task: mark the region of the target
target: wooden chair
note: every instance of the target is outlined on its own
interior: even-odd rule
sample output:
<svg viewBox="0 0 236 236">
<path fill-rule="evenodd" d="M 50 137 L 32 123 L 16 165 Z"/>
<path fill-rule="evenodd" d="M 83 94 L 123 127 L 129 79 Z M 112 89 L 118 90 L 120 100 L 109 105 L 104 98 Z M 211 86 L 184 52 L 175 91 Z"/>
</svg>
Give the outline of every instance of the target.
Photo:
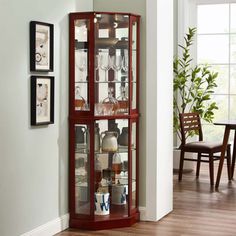
<svg viewBox="0 0 236 236">
<path fill-rule="evenodd" d="M 182 179 L 183 165 L 185 160 L 188 161 L 196 161 L 197 163 L 196 174 L 197 178 L 199 175 L 201 162 L 209 162 L 210 181 L 210 185 L 214 185 L 214 161 L 219 160 L 220 156 L 214 156 L 215 153 L 221 152 L 222 146 L 222 142 L 207 142 L 203 141 L 203 136 L 201 123 L 199 113 L 183 113 L 179 115 L 181 131 L 182 142 L 180 147 L 181 151 L 179 169 L 179 181 L 183 180 Z M 191 131 L 197 132 L 199 137 L 199 141 L 186 143 L 186 135 Z M 227 149 L 227 156 L 226 154 L 227 161 L 228 179 L 231 180 L 231 167 L 230 169 L 231 161 L 230 144 L 228 144 Z M 197 153 L 197 159 L 184 158 L 185 152 Z M 204 159 L 201 158 L 204 157 Z"/>
</svg>

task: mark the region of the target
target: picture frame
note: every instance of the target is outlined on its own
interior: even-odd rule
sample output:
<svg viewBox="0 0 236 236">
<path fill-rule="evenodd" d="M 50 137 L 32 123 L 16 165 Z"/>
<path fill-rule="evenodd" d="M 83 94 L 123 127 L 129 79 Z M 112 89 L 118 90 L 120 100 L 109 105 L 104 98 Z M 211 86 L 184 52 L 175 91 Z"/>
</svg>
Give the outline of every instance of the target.
<svg viewBox="0 0 236 236">
<path fill-rule="evenodd" d="M 54 25 L 52 24 L 41 22 L 35 21 L 31 21 L 30 24 L 30 71 L 39 72 L 48 72 L 53 71 L 53 63 L 54 57 L 53 59 L 54 47 Z"/>
<path fill-rule="evenodd" d="M 44 125 L 53 124 L 54 122 L 54 77 L 52 76 L 31 76 L 31 125 L 33 126 Z"/>
</svg>

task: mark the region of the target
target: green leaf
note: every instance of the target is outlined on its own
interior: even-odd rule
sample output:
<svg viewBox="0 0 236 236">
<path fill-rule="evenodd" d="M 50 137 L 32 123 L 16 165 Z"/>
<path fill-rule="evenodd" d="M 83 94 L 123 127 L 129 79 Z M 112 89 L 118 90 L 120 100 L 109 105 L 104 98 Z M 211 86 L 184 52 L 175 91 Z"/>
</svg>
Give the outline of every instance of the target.
<svg viewBox="0 0 236 236">
<path fill-rule="evenodd" d="M 179 122 L 179 112 L 198 112 L 202 118 L 207 122 L 212 122 L 214 118 L 214 113 L 218 108 L 217 104 L 213 100 L 212 96 L 217 85 L 216 80 L 217 82 L 218 72 L 212 71 L 210 66 L 206 64 L 204 65 L 193 65 L 193 59 L 191 56 L 191 47 L 193 43 L 196 32 L 196 28 L 189 28 L 187 33 L 184 38 L 184 44 L 179 46 L 180 50 L 180 54 L 174 58 L 173 63 L 173 71 L 174 75 L 173 84 L 173 89 L 175 93 L 173 104 L 173 123 L 173 127 L 174 131 L 179 133 L 180 129 Z M 196 132 L 190 132 L 188 136 L 196 135 Z"/>
</svg>

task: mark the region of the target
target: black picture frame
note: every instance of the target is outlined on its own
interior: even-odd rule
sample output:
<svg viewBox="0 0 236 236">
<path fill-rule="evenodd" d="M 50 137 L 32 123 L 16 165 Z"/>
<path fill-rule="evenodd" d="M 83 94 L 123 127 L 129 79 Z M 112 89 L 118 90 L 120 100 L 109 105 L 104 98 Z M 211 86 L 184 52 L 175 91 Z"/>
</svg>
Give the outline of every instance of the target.
<svg viewBox="0 0 236 236">
<path fill-rule="evenodd" d="M 30 24 L 30 71 L 37 72 L 48 72 L 53 71 L 54 66 L 53 65 L 54 56 L 53 58 L 54 51 L 54 25 L 52 24 L 41 22 L 35 21 L 31 21 Z"/>
<path fill-rule="evenodd" d="M 54 122 L 54 77 L 52 76 L 31 76 L 31 125 L 34 126 L 53 124 Z"/>
</svg>

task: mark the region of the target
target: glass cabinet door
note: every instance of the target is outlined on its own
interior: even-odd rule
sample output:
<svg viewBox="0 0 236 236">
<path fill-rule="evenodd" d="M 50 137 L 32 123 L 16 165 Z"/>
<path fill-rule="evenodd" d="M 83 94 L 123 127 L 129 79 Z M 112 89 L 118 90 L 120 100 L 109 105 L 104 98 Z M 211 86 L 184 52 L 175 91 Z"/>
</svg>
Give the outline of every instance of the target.
<svg viewBox="0 0 236 236">
<path fill-rule="evenodd" d="M 74 107 L 75 111 L 87 111 L 90 109 L 89 98 L 89 78 L 88 80 L 89 70 L 89 28 L 90 20 L 88 19 L 76 19 L 74 22 L 74 37 L 75 35 L 74 44 L 74 66 L 75 70 L 74 71 L 74 102 Z"/>
<path fill-rule="evenodd" d="M 131 108 L 132 110 L 136 110 L 137 108 L 137 88 L 138 90 L 137 83 L 137 75 L 138 77 L 137 70 L 138 72 L 137 63 L 138 58 L 137 49 L 137 41 L 138 37 L 137 30 L 137 21 L 132 19 L 131 21 L 132 33 L 131 51 L 132 55 L 131 75 L 132 96 L 131 100 L 132 100 Z"/>
<path fill-rule="evenodd" d="M 95 79 L 95 115 L 99 116 L 106 115 L 111 115 L 128 114 L 129 108 L 129 85 L 128 81 L 129 61 L 129 52 L 128 48 L 129 44 L 129 15 L 115 14 L 96 14 L 94 19 L 95 25 L 95 53 L 94 57 L 95 65 L 94 71 Z"/>
<path fill-rule="evenodd" d="M 132 209 L 137 207 L 137 123 L 135 122 L 131 122 L 131 149 L 132 167 L 131 181 L 132 183 L 132 192 L 131 209 Z"/>
<path fill-rule="evenodd" d="M 89 126 L 84 124 L 76 124 L 74 129 L 75 135 L 75 148 L 74 146 L 75 152 L 75 187 L 75 213 L 78 214 L 90 215 L 90 180 L 89 175 L 90 177 L 89 169 L 90 163 L 90 159 L 89 132 Z"/>
<path fill-rule="evenodd" d="M 94 129 L 94 166 L 95 211 L 95 216 L 99 219 L 100 215 L 109 215 L 112 217 L 128 216 L 128 165 L 129 167 L 128 158 L 128 146 L 129 134 L 128 119 L 117 119 L 113 120 L 100 120 L 96 121 Z M 102 195 L 104 202 L 100 202 Z"/>
</svg>

